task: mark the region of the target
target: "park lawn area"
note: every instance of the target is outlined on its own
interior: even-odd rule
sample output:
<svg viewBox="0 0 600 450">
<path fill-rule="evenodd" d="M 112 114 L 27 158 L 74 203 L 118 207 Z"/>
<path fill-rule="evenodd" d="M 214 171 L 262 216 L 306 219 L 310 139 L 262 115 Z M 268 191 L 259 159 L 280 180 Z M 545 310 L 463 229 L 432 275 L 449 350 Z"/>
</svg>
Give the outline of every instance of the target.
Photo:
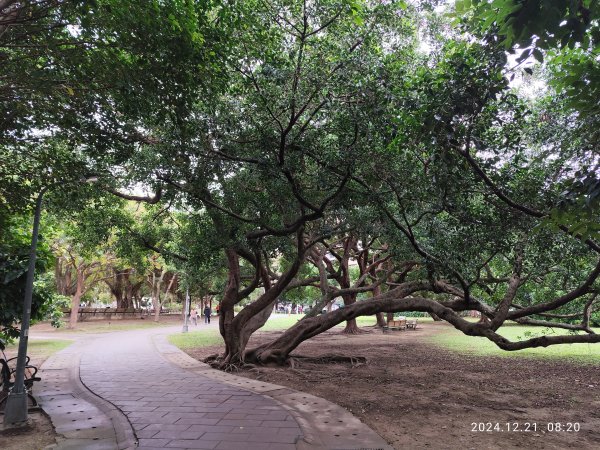
<svg viewBox="0 0 600 450">
<path fill-rule="evenodd" d="M 217 329 L 200 330 L 183 333 L 172 334 L 168 338 L 169 342 L 181 349 L 190 348 L 194 348 L 218 345 L 223 343 L 222 337 Z M 303 315 L 294 314 L 290 315 L 279 314 L 273 315 L 259 331 L 279 331 L 288 329 L 300 320 Z M 360 327 L 366 327 L 376 325 L 375 317 L 371 316 L 363 316 L 357 318 L 357 322 Z M 432 321 L 432 318 L 419 318 L 420 321 Z M 338 327 L 345 327 L 345 321 L 337 326 Z M 218 320 L 217 317 L 212 320 Z"/>
<path fill-rule="evenodd" d="M 223 340 L 218 329 L 210 328 L 212 329 L 193 331 L 186 333 L 179 333 L 168 336 L 169 342 L 181 349 L 203 347 L 223 344 Z M 297 315 L 278 315 L 270 317 L 267 323 L 259 331 L 273 331 L 284 330 L 295 324 L 301 316 Z M 218 320 L 217 316 L 212 320 Z"/>
<path fill-rule="evenodd" d="M 288 329 L 299 321 L 304 315 L 293 314 L 291 315 L 278 314 L 270 317 L 263 327 L 258 331 L 276 331 Z M 374 316 L 362 316 L 357 318 L 358 325 L 362 327 L 375 325 L 376 321 Z M 336 326 L 345 326 L 345 322 L 344 322 Z"/>
<path fill-rule="evenodd" d="M 165 320 L 161 316 L 161 321 L 157 323 L 152 320 L 144 320 L 136 319 L 132 320 L 126 319 L 122 319 L 111 321 L 102 320 L 86 322 L 78 322 L 76 328 L 72 329 L 67 328 L 66 324 L 58 328 L 54 328 L 45 323 L 33 326 L 33 330 L 45 333 L 50 332 L 54 334 L 64 335 L 67 339 L 70 334 L 89 333 L 105 333 L 117 331 L 122 331 L 160 327 L 172 326 L 176 323 L 181 323 L 181 320 L 178 316 L 176 320 L 169 318 Z"/>
<path fill-rule="evenodd" d="M 513 351 L 506 351 L 499 348 L 492 342 L 483 337 L 474 337 L 465 335 L 461 332 L 451 327 L 447 327 L 443 330 L 428 337 L 430 343 L 459 353 L 475 355 L 514 358 L 521 357 L 566 360 L 579 363 L 592 364 L 600 364 L 600 345 L 594 344 L 562 344 L 546 347 L 542 347 Z M 562 335 L 569 334 L 567 330 L 556 328 L 546 328 L 508 324 L 498 330 L 499 334 L 512 341 L 520 341 L 544 335 Z M 598 333 L 600 329 L 593 329 Z"/>
<path fill-rule="evenodd" d="M 210 329 L 206 330 L 193 331 L 186 333 L 180 333 L 172 334 L 168 336 L 168 341 L 172 344 L 181 349 L 184 349 L 219 345 L 223 344 L 223 340 L 218 330 L 219 329 Z"/>
<path fill-rule="evenodd" d="M 288 315 L 279 314 L 277 315 L 273 315 L 259 331 L 275 331 L 287 329 L 293 325 L 304 316 L 302 315 Z M 376 325 L 376 320 L 375 316 L 361 316 L 356 319 L 359 327 L 367 327 Z M 432 322 L 434 321 L 431 317 L 418 317 L 419 323 Z M 345 327 L 346 322 L 342 322 L 335 327 Z"/>
<path fill-rule="evenodd" d="M 42 357 L 46 358 L 55 353 L 71 345 L 75 341 L 71 340 L 60 340 L 56 339 L 46 340 L 36 340 L 30 339 L 28 342 L 28 353 L 32 358 L 37 357 Z M 15 345 L 15 352 L 17 348 Z"/>
<path fill-rule="evenodd" d="M 32 364 L 38 367 L 51 355 L 71 345 L 75 341 L 64 339 L 34 339 L 30 338 L 28 342 L 27 351 L 28 356 L 30 356 Z M 17 355 L 18 349 L 18 339 L 16 342 L 7 346 L 5 352 L 7 357 L 11 358 Z"/>
</svg>

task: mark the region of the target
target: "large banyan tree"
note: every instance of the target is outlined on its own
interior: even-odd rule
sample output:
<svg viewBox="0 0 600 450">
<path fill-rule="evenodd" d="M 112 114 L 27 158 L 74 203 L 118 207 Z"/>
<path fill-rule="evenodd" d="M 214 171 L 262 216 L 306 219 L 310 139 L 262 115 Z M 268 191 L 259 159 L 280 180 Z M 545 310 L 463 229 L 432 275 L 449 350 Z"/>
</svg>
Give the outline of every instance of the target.
<svg viewBox="0 0 600 450">
<path fill-rule="evenodd" d="M 591 328 L 600 272 L 600 250 L 596 229 L 563 220 L 564 192 L 577 171 L 597 162 L 597 143 L 586 137 L 586 124 L 556 99 L 532 99 L 509 86 L 506 54 L 492 42 L 457 36 L 430 8 L 393 1 L 322 0 L 318 1 L 257 0 L 237 3 L 222 2 L 202 16 L 206 27 L 220 30 L 202 40 L 189 38 L 190 51 L 173 55 L 160 51 L 161 41 L 155 43 L 174 84 L 156 67 L 151 67 L 148 90 L 141 84 L 117 115 L 112 117 L 128 135 L 114 140 L 127 149 L 110 156 L 79 146 L 106 191 L 128 199 L 156 204 L 162 218 L 170 210 L 178 227 L 168 233 L 135 231 L 132 238 L 175 263 L 190 283 L 214 273 L 224 274 L 219 323 L 226 351 L 212 362 L 223 369 L 246 363 L 283 363 L 300 343 L 346 321 L 346 332 L 356 332 L 356 316 L 419 310 L 438 316 L 468 335 L 486 337 L 505 350 L 600 340 Z M 273 341 L 255 348 L 247 348 L 250 336 L 265 324 L 276 302 L 291 291 L 312 286 L 314 309 Z M 570 333 L 510 342 L 497 331 L 507 321 L 567 329 Z M 157 191 L 148 197 L 124 192 L 139 182 Z M 320 315 L 321 308 L 340 296 L 346 307 Z M 476 323 L 464 319 L 463 311 L 478 310 L 486 319 Z M 141 97 L 145 91 L 158 93 L 157 101 Z M 201 66 L 206 76 L 198 76 L 194 69 Z M 182 34 L 190 27 L 179 25 Z"/>
<path fill-rule="evenodd" d="M 418 51 L 424 35 L 436 24 L 433 15 L 423 28 L 416 25 L 419 11 L 393 2 L 367 2 L 360 7 L 350 2 L 284 2 L 260 2 L 244 16 L 245 26 L 235 30 L 235 45 L 227 59 L 227 88 L 158 128 L 153 138 L 158 143 L 139 150 L 141 155 L 153 154 L 155 180 L 190 212 L 172 256 L 191 274 L 198 266 L 226 268 L 226 280 L 221 299 L 220 329 L 227 349 L 214 363 L 222 368 L 242 363 L 283 363 L 300 343 L 347 320 L 347 331 L 356 332 L 355 317 L 403 311 L 431 312 L 470 336 L 485 336 L 507 351 L 563 343 L 600 341 L 590 327 L 600 270 L 599 247 L 589 234 L 552 220 L 560 211 L 561 194 L 572 173 L 595 158 L 589 142 L 580 136 L 580 123 L 556 102 L 523 99 L 508 85 L 505 52 L 490 46 L 446 36 L 427 52 Z M 313 286 L 317 294 L 312 312 L 272 342 L 248 350 L 249 337 L 265 323 L 279 297 L 302 286 Z M 497 331 L 507 321 L 568 329 L 574 332 L 511 343 Z M 323 314 L 316 314 L 335 297 L 343 297 L 345 308 Z M 488 319 L 475 323 L 465 320 L 460 312 L 475 309 Z M 351 275 L 349 264 L 359 267 Z"/>
</svg>

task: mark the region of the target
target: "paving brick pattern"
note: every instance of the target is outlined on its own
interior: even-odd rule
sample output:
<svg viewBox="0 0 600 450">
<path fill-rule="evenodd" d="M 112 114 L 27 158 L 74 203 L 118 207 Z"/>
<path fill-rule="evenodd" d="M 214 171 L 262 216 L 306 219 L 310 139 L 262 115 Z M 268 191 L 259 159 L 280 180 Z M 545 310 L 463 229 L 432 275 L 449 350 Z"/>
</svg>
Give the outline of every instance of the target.
<svg viewBox="0 0 600 450">
<path fill-rule="evenodd" d="M 288 411 L 271 398 L 230 385 L 200 374 L 187 371 L 163 359 L 157 351 L 148 333 L 140 330 L 99 336 L 86 346 L 80 360 L 80 377 L 86 387 L 121 410 L 125 414 L 139 441 L 139 449 L 153 449 L 286 450 L 297 449 L 296 443 L 302 439 L 302 433 L 296 421 Z"/>
<path fill-rule="evenodd" d="M 134 441 L 132 432 L 127 435 L 126 430 L 116 424 L 107 410 L 101 410 L 102 406 L 79 381 L 78 374 L 78 368 L 79 356 L 85 343 L 77 343 L 48 359 L 40 372 L 41 381 L 35 385 L 35 393 L 40 405 L 51 418 L 53 425 L 58 436 L 56 444 L 47 447 L 48 450 L 111 450 L 130 447 Z"/>
</svg>

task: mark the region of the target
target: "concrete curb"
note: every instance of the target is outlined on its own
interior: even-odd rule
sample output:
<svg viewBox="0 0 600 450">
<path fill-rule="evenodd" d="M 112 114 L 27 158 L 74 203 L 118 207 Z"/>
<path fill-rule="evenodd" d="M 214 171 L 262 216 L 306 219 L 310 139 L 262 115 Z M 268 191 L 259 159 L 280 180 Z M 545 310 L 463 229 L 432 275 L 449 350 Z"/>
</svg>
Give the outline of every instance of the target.
<svg viewBox="0 0 600 450">
<path fill-rule="evenodd" d="M 299 425 L 305 437 L 295 445 L 300 450 L 394 450 L 389 444 L 369 427 L 342 407 L 322 398 L 274 384 L 245 378 L 213 369 L 209 365 L 199 362 L 168 342 L 166 333 L 152 335 L 153 341 L 159 353 L 169 362 L 184 369 L 218 381 L 227 384 L 273 399 L 289 412 Z"/>
<path fill-rule="evenodd" d="M 57 443 L 47 448 L 49 450 L 76 450 L 80 449 L 99 450 L 127 450 L 136 448 L 137 439 L 125 415 L 113 405 L 90 391 L 80 379 L 80 360 L 86 340 L 80 340 L 52 356 L 41 366 L 40 372 L 42 380 L 35 389 L 41 407 L 49 417 L 58 435 Z"/>
</svg>

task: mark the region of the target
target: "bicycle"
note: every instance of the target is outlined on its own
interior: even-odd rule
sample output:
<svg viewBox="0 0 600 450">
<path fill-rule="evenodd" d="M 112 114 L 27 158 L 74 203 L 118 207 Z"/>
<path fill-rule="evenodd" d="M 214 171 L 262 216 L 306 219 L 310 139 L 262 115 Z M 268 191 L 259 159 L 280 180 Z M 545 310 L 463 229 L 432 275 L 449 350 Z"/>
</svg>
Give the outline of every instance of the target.
<svg viewBox="0 0 600 450">
<path fill-rule="evenodd" d="M 0 338 L 0 352 L 2 356 L 0 359 L 0 414 L 3 414 L 7 399 L 11 389 L 14 385 L 15 381 L 16 363 L 18 357 L 8 358 L 4 352 L 6 348 L 6 343 Z M 24 387 L 28 397 L 28 409 L 31 411 L 39 409 L 39 406 L 35 398 L 32 394 L 33 383 L 37 381 L 41 381 L 41 378 L 37 376 L 38 368 L 30 364 L 30 357 L 26 355 Z M 15 368 L 11 368 L 11 363 L 15 364 Z"/>
</svg>

